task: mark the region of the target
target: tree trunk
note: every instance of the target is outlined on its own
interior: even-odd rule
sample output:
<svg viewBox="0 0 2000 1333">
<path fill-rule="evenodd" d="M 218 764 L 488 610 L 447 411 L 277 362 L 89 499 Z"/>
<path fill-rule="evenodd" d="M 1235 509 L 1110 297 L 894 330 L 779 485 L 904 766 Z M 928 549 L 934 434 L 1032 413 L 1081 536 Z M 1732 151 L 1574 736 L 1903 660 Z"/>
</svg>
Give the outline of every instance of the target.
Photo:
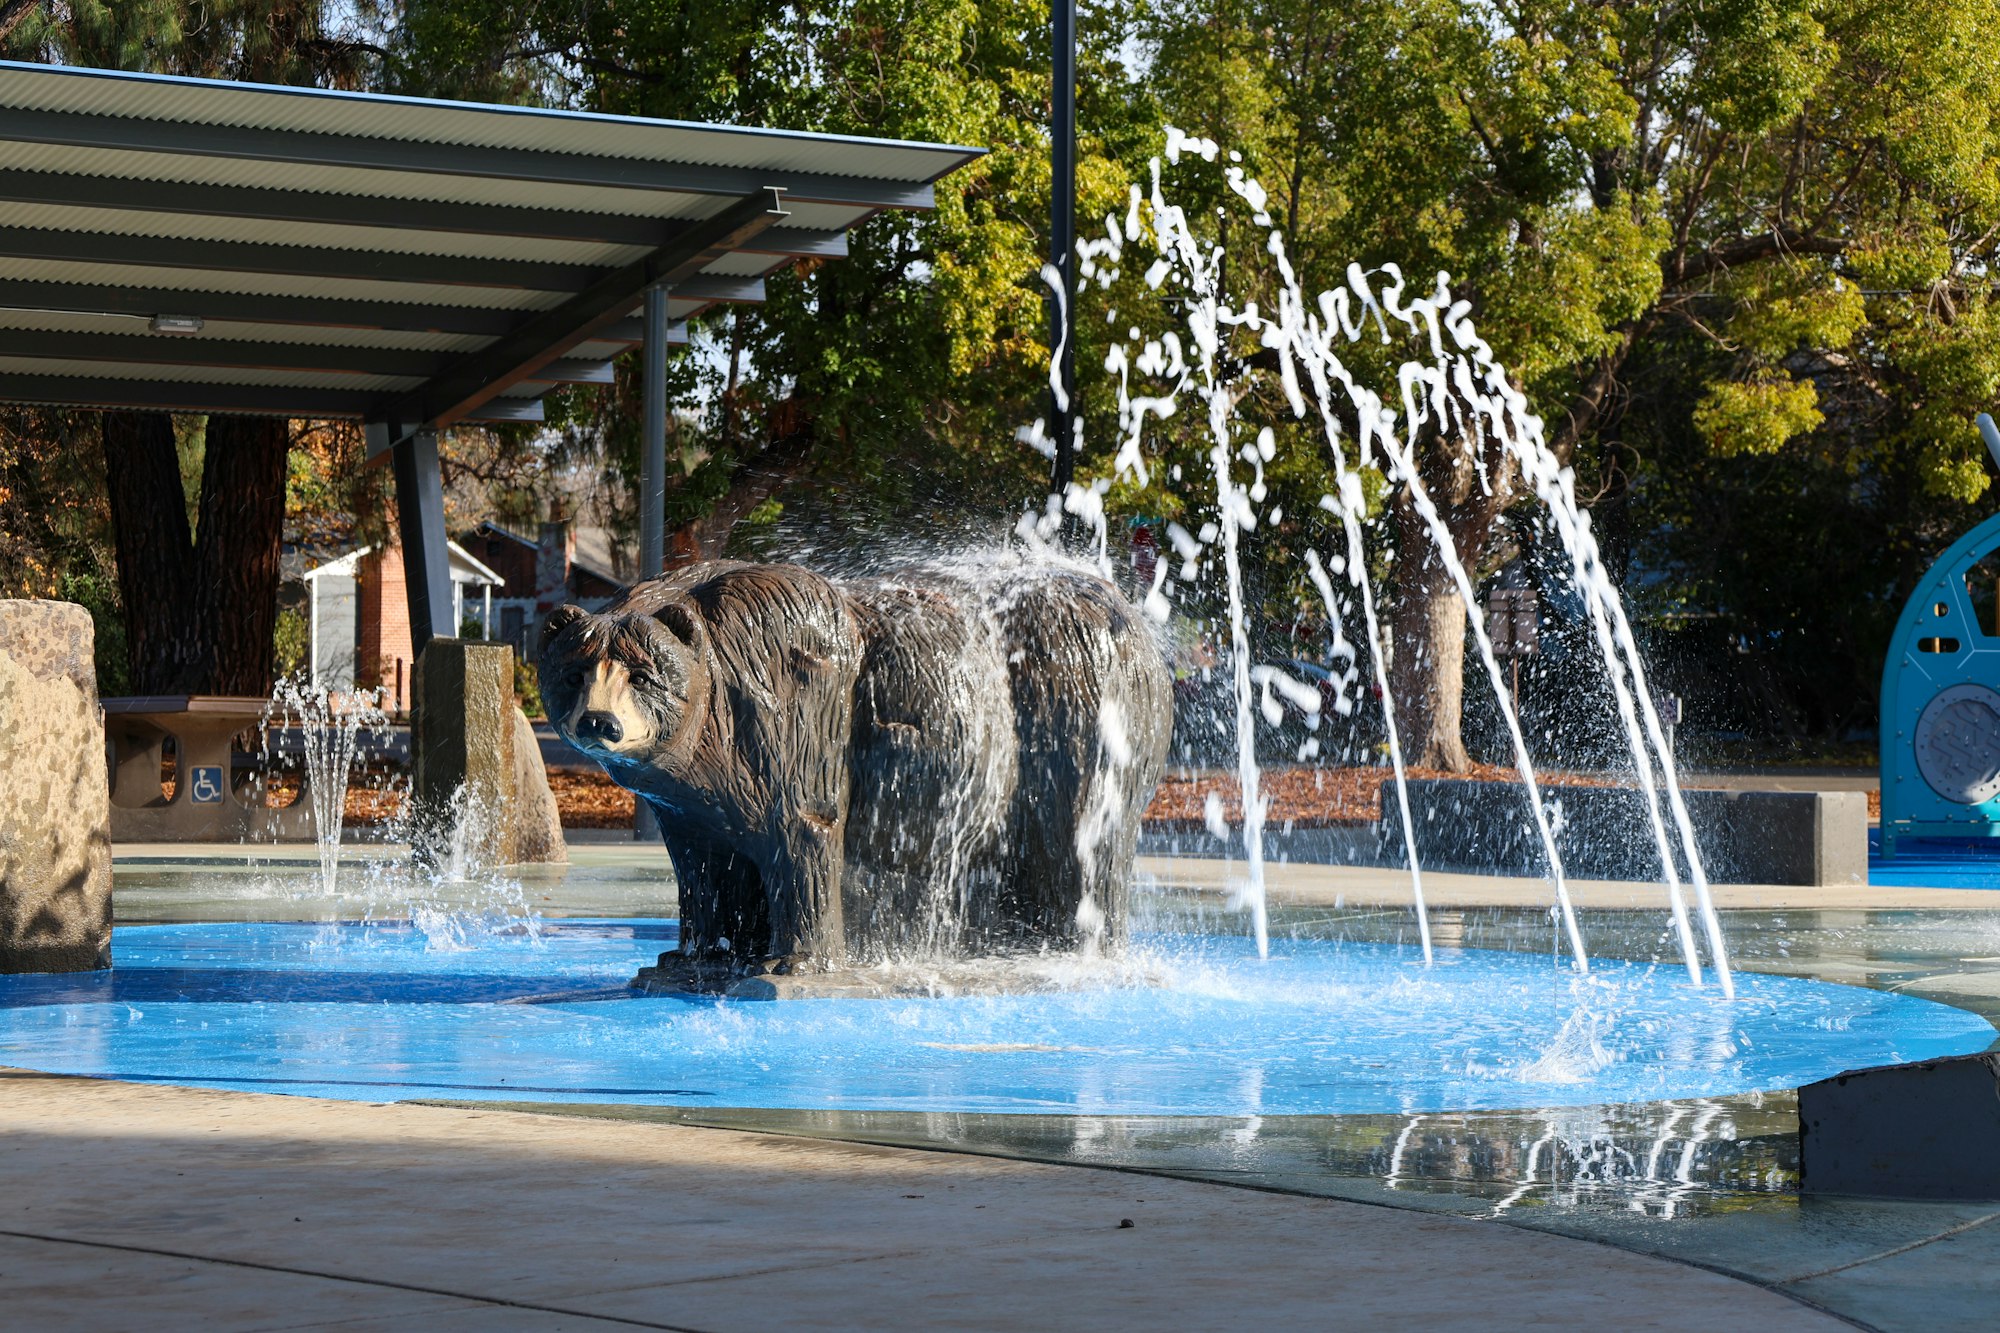
<svg viewBox="0 0 2000 1333">
<path fill-rule="evenodd" d="M 102 439 L 121 593 L 129 643 L 132 688 L 140 694 L 178 694 L 197 689 L 207 662 L 194 592 L 193 554 L 172 419 L 162 412 L 108 412 L 102 417 Z"/>
<path fill-rule="evenodd" d="M 208 419 L 202 487 L 194 534 L 189 530 L 172 418 L 158 412 L 113 412 L 103 416 L 103 448 L 130 652 L 133 689 L 142 694 L 208 694 L 267 695 L 272 687 L 273 646 L 290 426 L 283 418 L 215 416 Z"/>
<path fill-rule="evenodd" d="M 280 559 L 285 509 L 289 422 L 281 417 L 219 415 L 208 418 L 203 482 L 197 530 L 196 583 L 211 660 L 204 692 L 266 697 L 274 685 L 274 634 L 280 578 Z"/>
<path fill-rule="evenodd" d="M 1463 774 L 1473 767 L 1462 737 L 1464 672 L 1467 632 L 1465 603 L 1438 552 L 1428 529 L 1405 490 L 1394 503 L 1399 552 L 1396 595 L 1389 614 L 1393 648 L 1390 679 L 1400 743 L 1406 764 Z"/>
<path fill-rule="evenodd" d="M 1464 598 L 1416 504 L 1408 480 L 1403 478 L 1390 500 L 1397 533 L 1396 595 L 1389 611 L 1392 651 L 1390 682 L 1403 754 L 1408 764 L 1458 773 L 1472 770 L 1462 734 L 1468 624 Z M 1513 496 L 1516 471 L 1488 446 L 1483 470 L 1474 464 L 1478 443 L 1455 436 L 1435 436 L 1418 447 L 1417 461 L 1426 494 L 1442 519 L 1458 559 L 1474 587 L 1494 533 Z"/>
</svg>

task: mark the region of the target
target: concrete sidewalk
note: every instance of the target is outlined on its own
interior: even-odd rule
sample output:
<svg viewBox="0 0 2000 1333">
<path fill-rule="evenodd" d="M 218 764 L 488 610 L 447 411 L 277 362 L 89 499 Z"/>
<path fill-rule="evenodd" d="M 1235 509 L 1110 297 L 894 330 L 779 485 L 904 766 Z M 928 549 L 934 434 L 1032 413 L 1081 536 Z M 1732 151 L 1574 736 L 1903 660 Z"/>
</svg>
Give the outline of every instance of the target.
<svg viewBox="0 0 2000 1333">
<path fill-rule="evenodd" d="M 98 1082 L 0 1069 L 0 1307 L 10 1328 L 37 1329 L 505 1328 L 830 1329 L 1198 1329 L 1399 1325 L 1426 1328 L 1758 1327 L 1764 1333 L 1845 1325 L 1765 1289 L 1699 1269 L 1585 1242 L 1475 1221 L 1130 1174 L 725 1131 L 438 1107 L 384 1106 Z"/>
</svg>

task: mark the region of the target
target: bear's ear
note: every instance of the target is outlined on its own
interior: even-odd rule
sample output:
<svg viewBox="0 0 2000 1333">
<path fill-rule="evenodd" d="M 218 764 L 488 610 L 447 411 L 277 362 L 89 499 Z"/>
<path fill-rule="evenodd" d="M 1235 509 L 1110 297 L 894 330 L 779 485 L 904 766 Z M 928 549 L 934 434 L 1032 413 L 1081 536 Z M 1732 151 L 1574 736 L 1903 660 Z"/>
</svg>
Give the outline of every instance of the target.
<svg viewBox="0 0 2000 1333">
<path fill-rule="evenodd" d="M 693 613 L 684 601 L 674 601 L 666 604 L 654 613 L 654 618 L 684 644 L 692 646 L 699 630 Z"/>
<path fill-rule="evenodd" d="M 572 625 L 589 618 L 589 613 L 582 607 L 572 604 L 566 604 L 553 610 L 544 623 L 541 635 L 541 641 L 546 644 Z"/>
</svg>

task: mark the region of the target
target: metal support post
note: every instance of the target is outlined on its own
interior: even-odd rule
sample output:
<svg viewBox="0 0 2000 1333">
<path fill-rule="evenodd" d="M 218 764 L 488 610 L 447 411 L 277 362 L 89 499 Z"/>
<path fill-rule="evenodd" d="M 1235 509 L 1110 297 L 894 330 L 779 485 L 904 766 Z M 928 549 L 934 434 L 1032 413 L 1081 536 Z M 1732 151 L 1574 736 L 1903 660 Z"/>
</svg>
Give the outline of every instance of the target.
<svg viewBox="0 0 2000 1333">
<path fill-rule="evenodd" d="M 453 604 L 440 468 L 434 430 L 421 429 L 395 442 L 391 451 L 403 553 L 413 655 L 420 657 L 433 637 L 456 637 L 457 625 L 447 624 Z"/>
<path fill-rule="evenodd" d="M 665 446 L 667 403 L 665 363 L 668 352 L 668 290 L 662 285 L 646 290 L 643 313 L 643 407 L 641 473 L 639 577 L 648 580 L 663 572 L 665 555 L 664 515 L 666 452 Z M 655 841 L 661 834 L 653 809 L 643 798 L 635 803 L 634 838 L 639 841 Z"/>
<path fill-rule="evenodd" d="M 639 575 L 643 580 L 655 577 L 663 571 L 665 552 L 664 512 L 666 455 L 665 445 L 667 405 L 665 365 L 668 345 L 668 292 L 663 286 L 646 290 L 643 320 L 643 417 L 641 474 Z"/>
<path fill-rule="evenodd" d="M 1057 359 L 1057 375 L 1062 392 L 1051 390 L 1050 415 L 1054 447 L 1050 492 L 1065 495 L 1075 473 L 1075 422 L 1077 414 L 1074 341 L 1076 284 L 1075 239 L 1076 148 L 1076 75 L 1075 0 L 1052 0 L 1053 69 L 1052 108 L 1052 181 L 1050 262 L 1059 276 L 1058 292 L 1050 295 L 1050 346 Z"/>
</svg>

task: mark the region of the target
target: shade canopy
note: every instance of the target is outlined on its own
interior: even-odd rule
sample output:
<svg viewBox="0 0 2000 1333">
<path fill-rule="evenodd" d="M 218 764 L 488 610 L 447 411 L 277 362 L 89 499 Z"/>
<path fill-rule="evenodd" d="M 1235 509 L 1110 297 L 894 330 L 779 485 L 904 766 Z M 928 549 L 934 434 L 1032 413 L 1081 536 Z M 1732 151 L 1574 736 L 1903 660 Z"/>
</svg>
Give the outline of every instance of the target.
<svg viewBox="0 0 2000 1333">
<path fill-rule="evenodd" d="M 557 383 L 609 381 L 609 360 L 643 337 L 637 313 L 647 289 L 664 285 L 674 326 L 718 302 L 761 300 L 765 276 L 801 258 L 844 256 L 847 230 L 882 211 L 929 208 L 934 181 L 980 154 L 960 147 L 0 62 L 0 402 L 365 419 L 386 426 L 385 441 L 462 421 L 539 421 L 542 395 Z"/>
</svg>

